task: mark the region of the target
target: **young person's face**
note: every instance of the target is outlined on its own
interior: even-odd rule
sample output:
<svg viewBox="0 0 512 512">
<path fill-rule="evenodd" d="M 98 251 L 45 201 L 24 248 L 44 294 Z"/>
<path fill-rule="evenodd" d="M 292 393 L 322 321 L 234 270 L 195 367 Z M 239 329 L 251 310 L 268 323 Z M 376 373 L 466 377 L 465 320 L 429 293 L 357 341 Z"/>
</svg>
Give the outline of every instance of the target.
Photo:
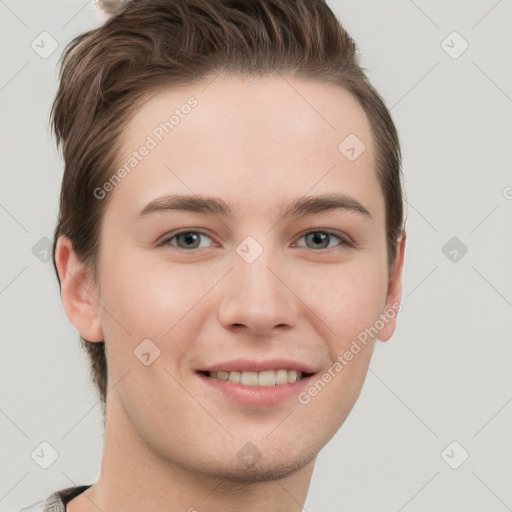
<svg viewBox="0 0 512 512">
<path fill-rule="evenodd" d="M 138 437 L 154 458 L 205 474 L 241 480 L 263 480 L 287 475 L 310 463 L 344 422 L 361 391 L 376 339 L 354 342 L 400 300 L 401 250 L 390 282 L 387 263 L 384 200 L 375 172 L 375 153 L 369 124 L 361 108 L 346 91 L 334 86 L 289 78 L 244 81 L 237 77 L 225 77 L 187 89 L 164 89 L 145 103 L 127 125 L 119 158 L 120 167 L 145 143 L 151 148 L 115 187 L 102 222 L 98 260 L 97 322 L 106 343 L 109 389 L 106 417 L 116 425 L 116 436 L 129 442 Z M 251 386 L 217 380 L 198 372 L 210 370 L 265 370 L 296 370 L 315 374 L 294 384 Z M 142 215 L 148 204 L 171 196 L 212 197 L 230 206 L 230 214 L 155 208 Z M 341 207 L 282 216 L 292 202 L 325 194 L 339 194 Z M 192 97 L 198 105 L 180 110 L 179 120 L 168 134 L 156 128 Z M 396 320 L 386 319 L 377 338 L 385 341 L 393 334 Z M 338 146 L 352 133 L 367 147 L 355 160 L 361 145 Z M 140 359 L 153 359 L 157 347 L 161 354 L 147 366 L 134 354 L 149 353 Z M 324 385 L 311 392 L 312 385 L 324 376 Z M 252 452 L 259 458 L 254 465 L 246 455 Z M 190 235 L 173 236 L 178 230 L 190 231 Z M 343 356 L 352 347 L 352 358 Z"/>
</svg>

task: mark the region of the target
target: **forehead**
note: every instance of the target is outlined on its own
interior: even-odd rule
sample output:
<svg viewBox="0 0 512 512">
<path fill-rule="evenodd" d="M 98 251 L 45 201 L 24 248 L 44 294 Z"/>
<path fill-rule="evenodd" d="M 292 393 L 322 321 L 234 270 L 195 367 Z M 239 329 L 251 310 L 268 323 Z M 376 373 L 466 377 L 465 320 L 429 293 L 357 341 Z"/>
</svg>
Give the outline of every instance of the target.
<svg viewBox="0 0 512 512">
<path fill-rule="evenodd" d="M 380 195 L 374 167 L 374 149 L 370 126 L 364 112 L 352 95 L 339 86 L 277 75 L 248 81 L 238 76 L 226 76 L 187 87 L 161 89 L 140 106 L 128 123 L 122 138 L 118 165 L 127 169 L 126 176 L 116 187 L 114 202 L 121 201 L 141 207 L 150 200 L 164 193 L 197 193 L 220 196 L 232 201 L 241 210 L 254 207 L 252 199 L 263 207 L 271 207 L 277 198 L 294 197 L 312 192 L 330 192 L 336 189 L 362 196 Z M 381 197 L 374 198 L 375 208 L 383 207 Z M 134 153 L 145 153 L 130 165 L 125 164 L 134 159 Z"/>
</svg>

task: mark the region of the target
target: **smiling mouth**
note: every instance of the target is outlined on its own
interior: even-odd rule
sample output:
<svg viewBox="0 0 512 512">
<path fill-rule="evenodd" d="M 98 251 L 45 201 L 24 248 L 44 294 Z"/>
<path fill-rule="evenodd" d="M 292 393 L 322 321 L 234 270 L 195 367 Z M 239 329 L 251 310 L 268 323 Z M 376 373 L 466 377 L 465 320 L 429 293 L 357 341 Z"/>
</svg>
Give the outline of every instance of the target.
<svg viewBox="0 0 512 512">
<path fill-rule="evenodd" d="M 199 374 L 215 380 L 227 381 L 247 386 L 253 386 L 266 387 L 279 386 L 288 384 L 292 384 L 312 375 L 295 370 L 280 369 L 278 370 L 250 371 L 198 371 Z"/>
</svg>

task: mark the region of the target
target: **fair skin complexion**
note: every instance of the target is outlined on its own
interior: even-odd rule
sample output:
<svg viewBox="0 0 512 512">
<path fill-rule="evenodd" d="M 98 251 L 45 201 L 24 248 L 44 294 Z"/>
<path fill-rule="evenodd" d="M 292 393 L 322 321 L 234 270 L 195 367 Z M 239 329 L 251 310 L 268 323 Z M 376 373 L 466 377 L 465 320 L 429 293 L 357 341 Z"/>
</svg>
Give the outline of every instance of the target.
<svg viewBox="0 0 512 512">
<path fill-rule="evenodd" d="M 185 89 L 168 88 L 155 94 L 139 108 L 125 130 L 119 162 L 125 162 L 161 122 L 193 96 L 199 104 L 115 187 L 103 217 L 97 261 L 98 281 L 93 283 L 65 237 L 59 240 L 56 259 L 62 286 L 62 299 L 68 318 L 84 338 L 93 342 L 105 340 L 108 369 L 108 390 L 104 450 L 99 481 L 68 504 L 69 512 L 149 510 L 216 512 L 222 511 L 300 511 L 305 501 L 317 454 L 343 424 L 361 392 L 376 339 L 371 339 L 308 404 L 300 403 L 297 395 L 328 371 L 364 329 L 374 325 L 383 312 L 400 302 L 405 240 L 399 241 L 396 263 L 389 269 L 386 250 L 385 205 L 374 167 L 375 155 L 367 116 L 349 94 L 339 87 L 292 78 L 268 77 L 250 82 L 231 75 Z M 316 374 L 293 385 L 292 392 L 271 403 L 237 401 L 197 371 L 243 359 L 248 366 L 273 362 L 282 370 L 300 366 Z M 170 194 L 217 197 L 229 205 L 231 214 L 166 209 L 140 215 L 148 203 Z M 342 207 L 282 217 L 284 209 L 294 200 L 336 193 L 345 197 Z M 356 134 L 367 148 L 355 161 L 349 161 L 337 148 L 348 134 Z M 160 356 L 146 367 L 133 353 L 145 338 L 160 350 Z M 248 235 L 256 241 L 243 248 L 253 255 L 258 247 L 264 251 L 250 263 L 235 249 Z M 387 341 L 395 329 L 396 316 L 383 325 L 377 339 Z M 253 464 L 245 462 L 239 451 L 245 447 L 261 457 Z M 190 235 L 173 236 L 179 228 L 193 231 Z"/>
</svg>

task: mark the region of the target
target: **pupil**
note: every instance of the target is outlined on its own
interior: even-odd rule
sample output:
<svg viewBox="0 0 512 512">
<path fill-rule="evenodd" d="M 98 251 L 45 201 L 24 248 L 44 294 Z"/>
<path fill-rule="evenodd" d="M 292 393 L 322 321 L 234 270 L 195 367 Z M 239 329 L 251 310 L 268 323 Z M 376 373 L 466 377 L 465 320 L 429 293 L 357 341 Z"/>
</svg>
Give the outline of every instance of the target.
<svg viewBox="0 0 512 512">
<path fill-rule="evenodd" d="M 312 235 L 313 239 L 313 243 L 317 244 L 321 244 L 327 240 L 328 239 L 328 235 L 327 234 L 319 233 L 313 233 Z M 325 246 L 325 244 L 322 245 Z"/>
<path fill-rule="evenodd" d="M 187 233 L 182 235 L 182 236 L 185 240 L 185 242 L 187 245 L 194 244 L 194 238 L 197 238 L 197 235 L 192 233 Z"/>
</svg>

